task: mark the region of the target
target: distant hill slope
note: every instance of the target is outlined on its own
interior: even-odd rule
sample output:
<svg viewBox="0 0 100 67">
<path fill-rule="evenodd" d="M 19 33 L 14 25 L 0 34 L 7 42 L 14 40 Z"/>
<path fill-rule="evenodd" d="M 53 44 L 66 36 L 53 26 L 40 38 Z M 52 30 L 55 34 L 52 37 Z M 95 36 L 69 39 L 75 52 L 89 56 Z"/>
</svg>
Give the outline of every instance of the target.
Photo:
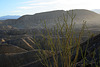
<svg viewBox="0 0 100 67">
<path fill-rule="evenodd" d="M 15 15 L 6 15 L 8 16 L 4 16 L 0 17 L 0 20 L 4 20 L 11 19 L 17 19 L 21 16 Z"/>
<path fill-rule="evenodd" d="M 21 48 L 13 45 L 0 45 L 0 54 L 11 53 L 16 53 L 27 52 L 27 50 Z"/>
<path fill-rule="evenodd" d="M 58 18 L 60 18 L 60 22 L 62 25 L 63 19 L 62 21 L 63 17 L 63 13 L 64 14 L 66 18 L 67 14 L 68 11 L 71 16 L 72 14 L 72 10 L 66 11 L 60 10 L 56 10 L 58 11 L 53 11 L 47 12 L 39 13 L 32 15 L 25 15 L 15 20 L 10 19 L 12 20 L 7 20 L 1 21 L 0 26 L 2 26 L 0 27 L 9 25 L 15 28 L 24 29 L 22 28 L 26 29 L 25 28 L 31 29 L 29 28 L 35 28 L 39 29 L 44 27 L 44 20 L 46 23 L 48 28 L 52 28 L 55 24 L 56 26 L 57 21 L 58 23 Z M 97 27 L 97 28 L 100 27 L 100 15 L 94 12 L 87 10 L 81 9 L 80 9 L 73 10 L 73 13 L 77 15 L 76 16 L 74 20 L 75 23 L 76 21 L 76 28 L 78 25 L 78 28 L 81 27 L 82 22 L 83 20 L 87 21 L 87 25 L 92 28 Z M 70 22 L 70 18 L 69 16 L 68 23 L 68 24 L 72 23 Z"/>
</svg>

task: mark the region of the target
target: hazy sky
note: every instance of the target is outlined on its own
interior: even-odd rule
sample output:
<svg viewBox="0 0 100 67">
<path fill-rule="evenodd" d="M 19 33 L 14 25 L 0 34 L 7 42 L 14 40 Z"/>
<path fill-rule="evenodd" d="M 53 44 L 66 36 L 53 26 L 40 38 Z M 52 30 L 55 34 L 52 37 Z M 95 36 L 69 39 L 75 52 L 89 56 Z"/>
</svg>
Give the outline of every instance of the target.
<svg viewBox="0 0 100 67">
<path fill-rule="evenodd" d="M 63 10 L 78 9 L 86 9 L 91 10 L 96 9 L 100 9 L 100 0 L 0 0 L 0 16 L 9 15 L 21 15 L 28 14 L 32 14 L 40 12 L 50 11 L 55 10 Z M 100 10 L 94 10 L 99 12 L 100 12 Z"/>
</svg>

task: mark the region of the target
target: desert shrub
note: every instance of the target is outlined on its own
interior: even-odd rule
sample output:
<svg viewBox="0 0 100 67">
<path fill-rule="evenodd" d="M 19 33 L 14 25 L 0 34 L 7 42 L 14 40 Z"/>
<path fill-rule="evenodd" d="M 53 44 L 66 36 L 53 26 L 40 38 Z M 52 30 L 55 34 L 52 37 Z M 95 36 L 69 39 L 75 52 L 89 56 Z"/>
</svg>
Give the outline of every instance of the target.
<svg viewBox="0 0 100 67">
<path fill-rule="evenodd" d="M 57 25 L 52 29 L 48 29 L 48 27 L 46 27 L 46 22 L 44 23 L 45 25 L 45 34 L 41 34 L 43 38 L 42 37 L 42 41 L 45 41 L 42 43 L 46 43 L 45 44 L 43 48 L 46 50 L 49 50 L 50 51 L 52 55 L 44 55 L 47 53 L 43 52 L 42 53 L 39 51 L 40 55 L 39 58 L 42 64 L 47 67 L 76 67 L 76 65 L 78 57 L 80 50 L 81 50 L 82 57 L 84 58 L 82 52 L 81 47 L 80 49 L 80 44 L 82 41 L 82 37 L 84 34 L 84 29 L 88 29 L 86 25 L 86 21 L 83 21 L 83 24 L 78 33 L 76 32 L 77 30 L 75 29 L 76 25 L 75 24 L 74 19 L 76 15 L 73 12 L 73 9 L 72 12 L 72 13 L 68 13 L 67 11 L 67 15 L 66 17 L 63 13 L 63 18 L 58 18 L 58 22 Z M 38 45 L 39 49 L 42 49 L 41 43 L 39 44 L 38 42 Z M 62 25 L 61 23 L 58 23 L 60 22 L 59 19 L 63 19 Z M 86 33 L 88 34 L 88 39 L 90 36 L 90 32 Z M 69 25 L 69 21 L 66 20 L 71 19 L 70 22 L 70 23 Z M 84 63 L 85 65 L 85 62 Z"/>
</svg>

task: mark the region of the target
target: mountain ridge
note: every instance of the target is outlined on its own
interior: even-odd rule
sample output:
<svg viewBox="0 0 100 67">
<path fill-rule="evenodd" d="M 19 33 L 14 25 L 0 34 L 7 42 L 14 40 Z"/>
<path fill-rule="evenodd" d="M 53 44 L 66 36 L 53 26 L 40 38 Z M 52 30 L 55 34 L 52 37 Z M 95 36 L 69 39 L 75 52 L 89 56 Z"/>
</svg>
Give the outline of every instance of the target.
<svg viewBox="0 0 100 67">
<path fill-rule="evenodd" d="M 1 16 L 0 19 L 1 20 L 13 19 L 17 19 L 21 16 L 17 15 L 8 15 L 4 16 Z"/>
<path fill-rule="evenodd" d="M 9 26 L 15 27 L 19 29 L 23 29 L 28 28 L 28 29 L 35 28 L 39 28 L 37 29 L 42 28 L 45 26 L 43 26 L 44 22 L 45 21 L 47 25 L 48 28 L 51 28 L 55 26 L 58 21 L 58 18 L 60 18 L 60 23 L 61 23 L 64 21 L 62 20 L 64 15 L 66 16 L 67 14 L 68 16 L 67 12 L 71 15 L 72 14 L 72 10 L 67 11 L 61 10 L 54 10 L 56 11 L 51 11 L 47 12 L 37 13 L 33 15 L 25 15 L 20 17 L 20 18 L 13 20 L 8 20 L 0 21 L 4 23 L 0 24 L 0 26 L 11 25 Z M 100 25 L 99 21 L 100 23 L 99 17 L 100 19 L 100 15 L 92 11 L 87 10 L 83 9 L 77 9 L 73 10 L 73 13 L 76 14 L 75 20 L 76 24 L 80 25 L 81 28 L 82 21 L 85 20 L 87 21 L 88 26 L 93 27 L 91 26 L 95 26 L 99 27 L 96 25 Z M 72 19 L 68 19 L 68 23 L 70 24 L 70 20 Z M 95 23 L 97 24 L 94 24 Z"/>
</svg>

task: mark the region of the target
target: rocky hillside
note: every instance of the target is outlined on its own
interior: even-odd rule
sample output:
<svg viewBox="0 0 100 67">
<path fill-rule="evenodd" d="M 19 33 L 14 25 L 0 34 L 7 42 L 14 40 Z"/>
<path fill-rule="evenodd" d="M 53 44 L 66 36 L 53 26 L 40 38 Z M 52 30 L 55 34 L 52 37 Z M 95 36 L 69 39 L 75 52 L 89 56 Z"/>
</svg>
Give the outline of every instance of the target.
<svg viewBox="0 0 100 67">
<path fill-rule="evenodd" d="M 0 49 L 0 53 L 5 51 L 9 53 L 6 53 L 0 54 L 0 67 L 46 67 L 44 66 L 43 66 L 41 62 L 38 60 L 38 56 L 36 56 L 40 54 L 38 54 L 39 50 L 40 49 L 35 49 L 28 51 L 27 51 L 24 49 L 10 45 L 0 45 L 1 50 Z M 99 63 L 100 59 L 100 34 L 96 36 L 91 38 L 90 39 L 85 41 L 86 42 L 81 43 L 80 45 L 82 49 L 82 53 L 85 54 L 85 50 L 86 51 L 86 55 L 83 56 L 85 56 L 86 60 L 85 59 L 86 65 L 86 67 L 97 67 L 94 65 L 98 65 L 98 67 L 100 66 L 100 61 Z M 84 59 L 82 57 L 81 50 L 80 48 L 79 53 L 77 60 L 76 67 L 83 67 Z M 50 51 L 46 50 L 41 50 L 46 52 L 47 53 L 45 54 L 50 56 L 46 59 L 49 61 L 55 62 L 53 60 L 53 58 L 52 53 Z M 75 57 L 76 50 L 75 52 L 74 50 L 75 54 L 74 52 L 71 57 L 71 58 L 73 62 L 73 58 Z M 58 52 L 58 58 L 60 58 L 60 54 Z M 59 63 L 59 65 L 61 65 L 61 61 L 57 62 Z M 4 51 L 1 51 L 2 49 Z M 88 43 L 88 48 L 87 46 Z M 95 56 L 94 54 L 95 51 Z M 62 66 L 60 66 L 58 66 L 60 67 Z M 4 50 L 5 49 L 7 50 Z"/>
</svg>

